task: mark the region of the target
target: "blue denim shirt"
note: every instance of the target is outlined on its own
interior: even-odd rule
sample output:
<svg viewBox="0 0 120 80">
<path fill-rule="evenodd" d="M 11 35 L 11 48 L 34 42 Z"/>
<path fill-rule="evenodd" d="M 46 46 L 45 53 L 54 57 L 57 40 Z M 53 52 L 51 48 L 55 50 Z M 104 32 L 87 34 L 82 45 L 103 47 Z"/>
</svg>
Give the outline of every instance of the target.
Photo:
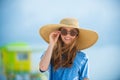
<svg viewBox="0 0 120 80">
<path fill-rule="evenodd" d="M 75 58 L 72 66 L 68 68 L 62 68 L 64 67 L 59 68 L 55 71 L 54 72 L 53 67 L 51 64 L 49 67 L 49 71 L 48 69 L 49 73 L 49 80 L 83 80 L 84 78 L 88 78 L 88 58 L 87 58 L 85 53 L 78 51 L 76 57 Z"/>
</svg>

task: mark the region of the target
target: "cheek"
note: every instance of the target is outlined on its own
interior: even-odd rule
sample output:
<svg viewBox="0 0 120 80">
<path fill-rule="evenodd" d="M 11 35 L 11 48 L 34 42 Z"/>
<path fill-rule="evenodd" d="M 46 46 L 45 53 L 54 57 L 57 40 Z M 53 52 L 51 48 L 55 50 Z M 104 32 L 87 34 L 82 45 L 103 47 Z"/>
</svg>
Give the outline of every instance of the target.
<svg viewBox="0 0 120 80">
<path fill-rule="evenodd" d="M 64 40 L 64 36 L 61 36 L 61 39 Z"/>
<path fill-rule="evenodd" d="M 72 42 L 76 37 L 71 37 Z"/>
<path fill-rule="evenodd" d="M 75 39 L 77 37 L 72 37 L 72 39 Z"/>
</svg>

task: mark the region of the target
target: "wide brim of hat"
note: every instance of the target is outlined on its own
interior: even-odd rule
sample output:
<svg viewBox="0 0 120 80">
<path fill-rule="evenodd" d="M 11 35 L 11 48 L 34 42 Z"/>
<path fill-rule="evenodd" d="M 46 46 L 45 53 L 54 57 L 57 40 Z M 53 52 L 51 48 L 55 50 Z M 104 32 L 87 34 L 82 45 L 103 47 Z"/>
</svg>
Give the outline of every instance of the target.
<svg viewBox="0 0 120 80">
<path fill-rule="evenodd" d="M 91 47 L 94 43 L 95 44 L 98 39 L 98 34 L 94 31 L 86 29 L 80 28 L 77 29 L 81 32 L 80 33 L 78 36 L 79 36 L 77 41 L 78 45 L 78 49 L 81 50 Z M 59 29 L 59 28 L 64 26 L 65 27 L 74 27 L 72 26 L 61 24 L 47 24 L 49 25 L 45 25 L 40 28 L 39 33 L 44 40 L 48 43 L 49 43 L 49 34 L 54 31 Z"/>
</svg>

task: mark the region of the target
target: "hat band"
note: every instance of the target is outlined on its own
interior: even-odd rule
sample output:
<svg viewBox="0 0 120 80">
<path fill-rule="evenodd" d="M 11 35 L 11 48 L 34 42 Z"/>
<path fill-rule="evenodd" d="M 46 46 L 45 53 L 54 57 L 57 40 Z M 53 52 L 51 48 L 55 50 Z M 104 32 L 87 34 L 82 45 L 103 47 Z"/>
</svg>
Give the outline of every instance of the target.
<svg viewBox="0 0 120 80">
<path fill-rule="evenodd" d="M 61 23 L 61 24 L 66 26 L 75 28 L 79 28 L 79 26 L 78 25 L 70 24 L 65 24 Z"/>
</svg>

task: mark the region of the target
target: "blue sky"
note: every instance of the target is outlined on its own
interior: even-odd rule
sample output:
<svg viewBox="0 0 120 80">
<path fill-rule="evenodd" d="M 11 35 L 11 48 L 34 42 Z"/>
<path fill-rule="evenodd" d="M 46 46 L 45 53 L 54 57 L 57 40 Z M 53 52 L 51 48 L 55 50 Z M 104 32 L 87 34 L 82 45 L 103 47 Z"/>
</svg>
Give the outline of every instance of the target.
<svg viewBox="0 0 120 80">
<path fill-rule="evenodd" d="M 50 0 L 52 1 L 46 0 L 43 1 L 39 0 L 6 0 L 4 1 L 5 0 L 1 1 L 2 6 L 1 9 L 1 26 L 0 33 L 1 40 L 0 45 L 3 45 L 10 42 L 24 41 L 30 44 L 33 43 L 39 43 L 41 40 L 38 33 L 39 28 L 43 25 L 48 24 L 55 24 L 59 23 L 60 20 L 65 17 L 74 17 L 78 19 L 81 27 L 84 28 L 92 29 L 98 32 L 99 36 L 99 42 L 96 44 L 99 45 L 110 45 L 110 44 L 114 45 L 118 45 L 119 43 L 120 38 L 118 37 L 119 31 L 119 24 L 120 17 L 119 12 L 120 14 L 119 7 L 119 2 L 115 0 L 83 0 L 85 1 L 77 0 L 73 0 L 75 1 L 69 0 L 60 0 L 62 1 Z"/>
</svg>

